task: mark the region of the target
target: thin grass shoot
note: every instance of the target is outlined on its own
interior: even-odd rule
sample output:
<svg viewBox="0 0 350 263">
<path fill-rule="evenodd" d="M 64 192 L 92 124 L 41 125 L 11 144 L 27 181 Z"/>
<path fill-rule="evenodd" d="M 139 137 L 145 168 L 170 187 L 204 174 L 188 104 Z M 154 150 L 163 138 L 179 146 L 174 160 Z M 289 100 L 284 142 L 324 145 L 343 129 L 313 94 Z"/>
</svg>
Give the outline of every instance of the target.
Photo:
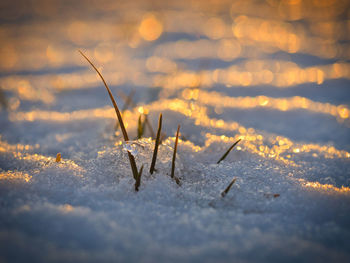
<svg viewBox="0 0 350 263">
<path fill-rule="evenodd" d="M 242 139 L 240 139 L 236 141 L 225 153 L 219 160 L 217 163 L 218 164 L 225 159 L 230 152 L 241 140 Z"/>
<path fill-rule="evenodd" d="M 137 135 L 137 139 L 141 139 L 144 131 L 144 125 L 142 123 L 142 116 L 140 113 L 138 120 Z"/>
<path fill-rule="evenodd" d="M 141 167 L 139 172 L 138 173 L 137 180 L 136 178 L 135 185 L 135 191 L 139 191 L 139 188 L 141 184 L 141 178 L 144 166 L 144 163 Z"/>
<path fill-rule="evenodd" d="M 236 182 L 237 178 L 235 177 L 221 194 L 222 197 L 225 197 L 231 188 L 234 183 Z"/>
<path fill-rule="evenodd" d="M 114 107 L 119 123 L 123 136 L 125 142 L 129 142 L 129 138 L 120 112 L 116 102 L 105 80 L 102 75 L 92 62 L 85 56 L 83 52 L 79 50 L 80 54 L 84 57 L 97 73 L 100 77 L 108 93 Z M 128 155 L 133 175 L 134 179 L 137 180 L 138 176 L 138 170 L 137 168 L 135 159 L 133 155 L 129 152 L 128 151 Z"/>
<path fill-rule="evenodd" d="M 156 137 L 154 150 L 151 164 L 150 168 L 150 172 L 152 175 L 155 169 L 155 167 L 157 156 L 158 150 L 160 139 L 162 123 L 162 115 L 160 112 L 158 124 L 157 137 Z"/>
<path fill-rule="evenodd" d="M 172 162 L 171 174 L 171 178 L 175 179 L 176 182 L 179 186 L 180 184 L 180 180 L 176 177 L 175 176 L 175 165 L 177 149 L 178 141 L 180 126 L 179 124 L 178 126 L 176 136 L 175 142 L 173 155 Z"/>
</svg>

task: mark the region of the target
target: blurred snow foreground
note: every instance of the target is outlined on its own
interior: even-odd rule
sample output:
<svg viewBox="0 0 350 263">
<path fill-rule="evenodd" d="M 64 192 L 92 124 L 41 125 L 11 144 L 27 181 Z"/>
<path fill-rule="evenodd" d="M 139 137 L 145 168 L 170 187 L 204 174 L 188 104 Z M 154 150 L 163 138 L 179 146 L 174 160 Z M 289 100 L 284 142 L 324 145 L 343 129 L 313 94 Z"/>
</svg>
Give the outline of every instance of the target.
<svg viewBox="0 0 350 263">
<path fill-rule="evenodd" d="M 152 1 L 152 6 L 146 1 L 72 1 L 68 4 L 56 0 L 49 3 L 30 1 L 14 6 L 9 0 L 1 4 L 0 39 L 0 196 L 0 262 L 350 262 L 350 115 L 349 10 L 347 1 L 181 1 Z M 77 52 L 78 47 L 82 49 L 103 73 L 122 111 L 130 141 L 124 142 L 107 94 L 96 75 Z M 154 146 L 154 134 L 160 113 L 163 113 L 162 142 L 159 147 L 155 173 L 149 173 Z M 128 152 L 134 155 L 138 169 L 144 167 L 139 191 L 135 192 Z M 170 176 L 176 128 L 181 123 L 181 133 L 177 149 L 175 174 L 181 182 L 179 186 Z M 141 121 L 148 119 L 142 138 L 138 139 L 138 120 L 141 115 Z M 242 139 L 221 163 L 216 163 L 230 146 Z M 235 182 L 225 196 L 220 195 L 235 177 Z"/>
</svg>

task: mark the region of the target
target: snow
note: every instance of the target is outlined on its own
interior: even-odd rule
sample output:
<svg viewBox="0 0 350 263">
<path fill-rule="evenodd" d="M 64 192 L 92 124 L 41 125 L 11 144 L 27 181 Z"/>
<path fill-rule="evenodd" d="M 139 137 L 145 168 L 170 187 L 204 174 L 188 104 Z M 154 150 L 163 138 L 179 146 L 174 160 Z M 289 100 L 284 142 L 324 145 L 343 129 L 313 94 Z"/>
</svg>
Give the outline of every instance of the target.
<svg viewBox="0 0 350 263">
<path fill-rule="evenodd" d="M 305 24 L 283 17 L 269 17 L 265 7 L 276 8 L 265 2 L 258 15 L 252 1 L 246 1 L 246 7 L 225 2 L 216 5 L 207 2 L 185 5 L 179 0 L 168 6 L 158 3 L 152 9 L 147 5 L 134 0 L 117 6 L 108 1 L 100 5 L 93 1 L 87 6 L 83 0 L 75 3 L 82 10 L 76 18 L 74 8 L 65 6 L 61 1 L 53 1 L 57 7 L 32 7 L 18 14 L 25 20 L 18 19 L 9 24 L 7 15 L 0 23 L 3 29 L 0 33 L 8 37 L 5 48 L 7 67 L 0 63 L 0 84 L 8 105 L 0 110 L 0 262 L 288 262 L 346 262 L 350 260 L 350 161 L 349 112 L 350 98 L 348 90 L 350 75 L 347 53 L 335 53 L 324 43 L 335 43 L 336 51 L 348 45 L 349 37 L 339 32 L 336 41 L 326 42 L 334 36 L 316 30 L 320 25 L 313 16 L 316 11 L 305 4 Z M 250 18 L 253 25 L 262 21 L 280 28 L 280 38 L 286 32 L 294 35 L 302 29 L 300 50 L 281 42 L 240 35 L 231 26 L 243 26 Z M 120 130 L 116 130 L 116 116 L 106 91 L 95 72 L 78 53 L 79 48 L 91 58 L 110 84 L 120 109 L 124 108 L 123 92 L 127 95 L 135 89 L 134 103 L 122 114 L 131 140 L 124 143 Z M 163 140 L 159 147 L 155 174 L 149 172 L 155 142 L 147 125 L 143 138 L 136 140 L 139 112 L 146 113 L 155 133 L 159 114 L 163 114 Z M 148 32 L 137 33 L 138 25 L 150 17 L 163 24 L 162 35 L 152 42 L 141 39 Z M 138 169 L 144 165 L 139 192 L 135 192 L 128 151 L 135 157 Z M 175 175 L 180 179 L 180 186 L 170 176 L 177 124 L 181 125 L 177 150 Z M 216 162 L 237 139 L 242 139 L 222 163 Z M 227 47 L 238 43 L 242 53 L 230 53 Z M 213 22 L 219 28 L 227 24 L 228 31 L 209 31 Z M 347 10 L 344 6 L 331 4 L 320 9 Z M 220 196 L 234 177 L 235 182 L 225 197 Z M 330 20 L 346 24 L 342 17 L 334 15 Z M 311 47 L 316 43 L 322 43 L 323 53 Z M 53 26 L 58 29 L 52 35 L 48 34 Z M 61 162 L 56 162 L 57 152 L 61 154 Z M 130 30 L 129 36 L 122 35 L 123 30 Z M 40 19 L 49 25 L 38 26 Z M 32 53 L 39 56 L 36 60 L 30 59 Z M 181 45 L 193 51 L 181 51 Z M 16 10 L 10 3 L 7 9 Z M 211 15 L 221 20 L 211 20 Z"/>
</svg>

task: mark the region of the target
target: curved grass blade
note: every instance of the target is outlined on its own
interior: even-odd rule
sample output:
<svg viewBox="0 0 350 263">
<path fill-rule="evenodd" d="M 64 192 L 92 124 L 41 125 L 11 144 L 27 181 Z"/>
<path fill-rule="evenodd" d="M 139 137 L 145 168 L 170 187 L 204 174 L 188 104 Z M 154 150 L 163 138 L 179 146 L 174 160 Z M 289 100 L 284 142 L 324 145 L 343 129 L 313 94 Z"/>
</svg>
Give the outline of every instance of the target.
<svg viewBox="0 0 350 263">
<path fill-rule="evenodd" d="M 230 152 L 241 140 L 242 139 L 240 139 L 236 141 L 226 152 L 220 159 L 217 163 L 218 164 L 227 157 L 227 156 Z"/>
<path fill-rule="evenodd" d="M 160 139 L 162 123 L 162 115 L 160 112 L 158 126 L 157 135 L 155 143 L 155 145 L 152 160 L 150 168 L 150 172 L 152 175 L 155 169 L 155 166 L 157 155 Z"/>
<path fill-rule="evenodd" d="M 178 178 L 174 176 L 175 170 L 175 164 L 177 148 L 178 140 L 179 135 L 180 125 L 178 125 L 176 136 L 174 150 L 172 162 L 171 174 L 171 178 L 175 178 L 176 183 L 180 185 L 180 182 Z"/>
<path fill-rule="evenodd" d="M 235 182 L 237 179 L 238 178 L 233 178 L 233 179 L 223 192 L 221 194 L 222 197 L 225 197 L 227 193 L 228 193 L 232 186 Z"/>
<path fill-rule="evenodd" d="M 131 106 L 135 106 L 135 105 L 132 100 L 135 92 L 135 90 L 132 90 L 127 97 L 122 91 L 117 92 L 119 93 L 117 94 L 124 100 L 124 104 L 121 112 L 122 117 L 124 113 L 125 112 L 131 104 Z M 119 121 L 117 121 L 115 126 L 115 130 L 117 131 L 119 127 Z"/>
<path fill-rule="evenodd" d="M 116 112 L 119 123 L 120 126 L 123 134 L 124 140 L 126 142 L 130 141 L 126 130 L 124 124 L 121 114 L 114 98 L 107 84 L 102 75 L 92 62 L 79 50 L 80 54 L 85 58 L 98 74 L 100 77 L 108 93 Z M 134 179 L 137 180 L 138 176 L 138 172 L 135 160 L 133 155 L 129 152 L 128 151 L 128 155 L 133 175 Z"/>
</svg>

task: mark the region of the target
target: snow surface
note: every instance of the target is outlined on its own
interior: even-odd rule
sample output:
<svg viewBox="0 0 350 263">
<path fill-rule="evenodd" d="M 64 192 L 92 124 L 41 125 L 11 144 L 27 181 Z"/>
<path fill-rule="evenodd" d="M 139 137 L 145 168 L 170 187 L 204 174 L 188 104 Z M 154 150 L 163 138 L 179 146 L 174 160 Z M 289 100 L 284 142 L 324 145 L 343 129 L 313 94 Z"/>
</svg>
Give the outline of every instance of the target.
<svg viewBox="0 0 350 263">
<path fill-rule="evenodd" d="M 0 110 L 0 262 L 350 262 L 350 135 L 349 130 L 350 80 L 349 58 L 341 53 L 330 58 L 327 50 L 320 54 L 307 46 L 299 52 L 288 52 L 279 45 L 262 48 L 267 43 L 241 41 L 242 55 L 229 61 L 209 54 L 197 54 L 198 58 L 176 57 L 170 45 L 181 39 L 196 43 L 198 35 L 215 46 L 219 40 L 200 31 L 202 19 L 207 20 L 212 16 L 219 17 L 230 27 L 235 17 L 241 14 L 270 21 L 264 12 L 260 14 L 248 12 L 248 6 L 239 14 L 226 14 L 232 4 L 224 1 L 211 11 L 212 4 L 193 4 L 192 9 L 176 1 L 167 7 L 157 3 L 153 8 L 135 1 L 117 7 L 107 1 L 97 12 L 93 6 L 76 5 L 83 9 L 76 19 L 74 7 L 60 7 L 64 12 L 50 17 L 34 9 L 39 15 L 26 17 L 26 11 L 13 23 L 1 22 L 4 33 L 15 42 L 27 41 L 28 49 L 21 49 L 24 55 L 41 49 L 40 45 L 32 39 L 50 31 L 54 25 L 58 30 L 45 41 L 60 54 L 66 54 L 61 62 L 55 60 L 44 46 L 50 62 L 28 61 L 25 55 L 11 68 L 1 67 L 0 83 L 8 105 Z M 230 85 L 220 82 L 221 74 L 233 64 L 242 72 L 247 61 L 255 65 L 264 62 L 276 79 L 281 74 L 273 71 L 275 61 L 282 67 L 288 61 L 300 70 L 314 66 L 324 78 L 281 86 L 277 83 L 257 83 Z M 64 30 L 78 25 L 69 23 L 78 19 L 88 24 L 92 21 L 121 24 L 133 23 L 137 29 L 145 12 L 154 10 L 165 26 L 159 39 L 150 42 L 140 39 L 137 45 L 124 35 L 113 38 L 111 32 L 100 33 L 95 27 L 91 37 L 66 35 Z M 80 47 L 103 71 L 120 108 L 125 104 L 118 91 L 129 94 L 132 89 L 136 91 L 135 102 L 123 115 L 131 141 L 124 143 L 119 129 L 115 131 L 116 117 L 107 93 L 98 77 L 77 51 Z M 163 141 L 159 148 L 155 174 L 151 175 L 149 171 L 154 145 L 150 130 L 146 127 L 144 138 L 135 140 L 139 113 L 146 110 L 152 127 L 156 130 L 159 113 L 163 114 Z M 190 86 L 186 80 L 199 72 L 203 66 L 208 71 L 222 70 L 215 83 Z M 140 190 L 136 193 L 127 151 L 132 151 L 139 169 L 144 164 Z M 181 182 L 180 186 L 169 177 L 177 124 L 181 125 L 175 173 Z M 156 71 L 145 66 L 149 57 L 162 54 L 169 61 Z M 288 29 L 302 27 L 312 37 L 315 33 L 305 24 L 274 17 Z M 216 162 L 237 139 L 243 139 L 221 163 Z M 97 49 L 102 43 L 104 53 L 111 50 L 113 59 L 101 57 Z M 233 178 L 238 178 L 225 198 L 220 195 Z M 172 62 L 179 67 L 175 73 L 166 69 Z M 150 82 L 169 77 L 160 87 Z M 40 19 L 46 20 L 50 27 L 37 27 Z M 330 70 L 339 70 L 343 73 L 334 76 L 327 75 Z M 344 22 L 340 15 L 331 18 L 340 23 Z M 256 104 L 245 101 L 259 96 Z M 56 162 L 56 153 L 61 153 L 62 161 Z M 318 24 L 307 15 L 305 21 Z M 341 39 L 348 47 L 348 35 Z M 133 8 L 134 12 L 126 16 L 125 11 Z M 58 76 L 63 83 L 56 87 Z M 170 80 L 180 75 L 178 82 Z M 48 6 L 44 13 L 53 11 Z"/>
</svg>

